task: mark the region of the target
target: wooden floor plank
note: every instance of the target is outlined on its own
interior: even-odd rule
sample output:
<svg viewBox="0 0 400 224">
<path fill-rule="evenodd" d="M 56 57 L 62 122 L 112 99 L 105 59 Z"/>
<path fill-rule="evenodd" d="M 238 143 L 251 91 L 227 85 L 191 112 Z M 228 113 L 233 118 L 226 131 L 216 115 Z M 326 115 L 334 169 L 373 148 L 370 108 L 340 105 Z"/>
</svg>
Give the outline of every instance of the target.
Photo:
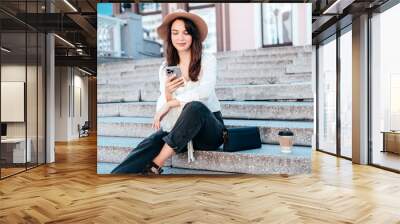
<svg viewBox="0 0 400 224">
<path fill-rule="evenodd" d="M 313 152 L 313 170 L 311 174 L 292 176 L 269 175 L 265 176 L 240 175 L 218 176 L 181 176 L 145 177 L 129 175 L 96 175 L 96 137 L 92 136 L 78 141 L 56 144 L 56 163 L 45 165 L 0 181 L 0 223 L 400 223 L 400 175 L 369 166 L 356 165 L 347 160 L 340 159 L 320 152 Z"/>
</svg>

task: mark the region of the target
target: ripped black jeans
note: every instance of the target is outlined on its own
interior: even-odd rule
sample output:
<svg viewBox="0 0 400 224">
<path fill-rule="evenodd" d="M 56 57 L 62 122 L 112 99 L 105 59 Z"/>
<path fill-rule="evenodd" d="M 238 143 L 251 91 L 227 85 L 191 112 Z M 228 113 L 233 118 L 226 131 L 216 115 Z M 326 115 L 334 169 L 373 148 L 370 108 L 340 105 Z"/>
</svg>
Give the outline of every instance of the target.
<svg viewBox="0 0 400 224">
<path fill-rule="evenodd" d="M 187 145 L 190 140 L 192 140 L 194 149 L 205 150 L 216 150 L 223 144 L 223 134 L 224 126 L 221 113 L 220 111 L 212 112 L 202 103 L 198 101 L 193 101 L 186 104 L 183 109 L 173 128 L 170 132 L 166 132 L 161 129 L 143 140 L 135 149 L 130 152 L 123 162 L 113 169 L 111 173 L 115 174 L 134 173 L 141 173 L 146 165 L 152 161 L 160 152 L 165 143 L 169 145 L 176 153 L 181 153 L 187 151 Z"/>
</svg>

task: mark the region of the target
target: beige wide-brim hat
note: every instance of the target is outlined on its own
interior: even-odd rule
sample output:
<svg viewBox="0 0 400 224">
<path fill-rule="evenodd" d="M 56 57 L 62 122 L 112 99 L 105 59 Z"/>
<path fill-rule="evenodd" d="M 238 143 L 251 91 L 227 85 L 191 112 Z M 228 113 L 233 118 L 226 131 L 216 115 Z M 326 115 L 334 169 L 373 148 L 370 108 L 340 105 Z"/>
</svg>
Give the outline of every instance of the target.
<svg viewBox="0 0 400 224">
<path fill-rule="evenodd" d="M 181 9 L 179 9 L 165 16 L 161 25 L 157 28 L 157 32 L 160 38 L 164 40 L 165 42 L 167 39 L 169 24 L 177 18 L 185 18 L 190 20 L 194 23 L 198 30 L 200 35 L 200 40 L 203 42 L 206 38 L 208 33 L 208 29 L 207 25 L 203 19 L 199 16 L 195 14 L 187 12 Z"/>
</svg>

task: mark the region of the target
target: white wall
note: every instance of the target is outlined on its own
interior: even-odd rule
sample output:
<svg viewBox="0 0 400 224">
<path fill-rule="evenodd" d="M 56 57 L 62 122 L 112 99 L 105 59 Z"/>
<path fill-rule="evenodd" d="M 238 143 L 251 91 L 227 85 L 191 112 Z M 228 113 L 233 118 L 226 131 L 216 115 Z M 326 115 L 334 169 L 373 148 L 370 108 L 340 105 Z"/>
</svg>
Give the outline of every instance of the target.
<svg viewBox="0 0 400 224">
<path fill-rule="evenodd" d="M 236 50 L 255 49 L 261 47 L 260 41 L 261 39 L 261 24 L 256 22 L 261 20 L 261 14 L 256 12 L 260 10 L 260 4 L 256 3 L 234 3 L 229 4 L 230 38 L 230 47 L 232 51 Z M 255 26 L 259 25 L 258 28 Z"/>
<path fill-rule="evenodd" d="M 70 70 L 66 67 L 56 67 L 55 70 L 55 141 L 68 141 L 68 120 L 69 114 L 68 110 L 69 106 L 68 100 L 69 100 L 68 90 L 70 81 L 68 74 Z"/>
<path fill-rule="evenodd" d="M 26 111 L 26 120 L 19 122 L 6 122 L 7 126 L 7 137 L 13 138 L 14 137 L 20 138 L 26 135 L 29 140 L 32 156 L 32 161 L 36 163 L 36 157 L 39 158 L 39 163 L 44 163 L 44 144 L 45 146 L 44 137 L 45 132 L 44 127 L 45 123 L 44 118 L 44 86 L 44 75 L 40 66 L 38 67 L 29 65 L 27 66 L 19 64 L 3 64 L 1 67 L 2 82 L 24 82 L 26 85 L 26 107 L 23 105 L 20 112 L 24 114 Z M 12 111 L 6 111 L 12 108 L 2 107 L 1 110 L 10 113 L 17 113 Z M 7 97 L 7 95 L 2 95 L 2 98 Z M 37 153 L 40 155 L 37 157 Z"/>
<path fill-rule="evenodd" d="M 79 137 L 78 129 L 77 128 L 78 124 L 83 125 L 85 121 L 88 121 L 88 78 L 80 75 L 83 74 L 79 72 L 78 75 L 76 74 L 77 70 L 75 70 L 74 83 L 75 89 L 75 93 L 74 91 L 75 96 L 73 96 L 75 105 L 72 109 L 72 114 L 73 118 L 71 121 L 71 125 L 72 129 L 71 131 L 71 135 L 75 138 Z M 79 104 L 79 100 L 81 101 Z M 80 89 L 80 94 L 79 92 Z M 80 111 L 81 108 L 81 113 Z"/>
<path fill-rule="evenodd" d="M 25 67 L 25 65 L 12 64 L 6 65 L 1 65 L 1 81 L 11 81 L 26 82 L 25 78 L 26 74 L 26 70 L 30 76 L 30 74 L 36 74 L 36 68 L 32 66 Z M 7 137 L 25 137 L 25 122 L 7 122 Z M 37 116 L 36 118 L 36 113 L 32 113 L 32 109 L 28 109 L 27 117 L 28 123 L 29 121 L 28 128 L 28 135 L 34 131 L 31 130 L 36 130 L 36 122 Z M 36 108 L 36 88 L 28 88 L 27 96 L 28 96 L 27 102 L 28 106 Z M 36 85 L 36 81 L 29 80 L 29 85 Z M 1 108 L 1 110 L 7 110 L 7 108 Z M 34 120 L 35 124 L 30 124 Z M 34 102 L 34 105 L 28 105 Z"/>
<path fill-rule="evenodd" d="M 78 128 L 78 124 L 83 125 L 84 122 L 88 120 L 88 78 L 83 76 L 83 73 L 76 69 L 71 67 L 56 67 L 56 80 L 55 87 L 56 85 L 55 98 L 55 114 L 56 126 L 55 141 L 67 141 L 79 138 Z M 80 104 L 81 106 L 82 113 L 80 113 L 79 108 Z"/>
<path fill-rule="evenodd" d="M 26 69 L 25 65 L 3 65 L 1 66 L 2 72 L 1 71 L 2 80 L 0 81 L 20 81 L 25 82 L 25 73 L 26 73 L 25 69 Z M 28 66 L 28 70 L 32 68 Z"/>
<path fill-rule="evenodd" d="M 6 82 L 2 81 L 0 89 L 1 89 L 1 109 L 2 107 L 1 114 L 1 122 L 25 122 L 24 113 L 25 104 L 24 106 L 25 98 L 25 82 Z M 36 104 L 35 107 L 36 109 Z"/>
<path fill-rule="evenodd" d="M 298 4 L 292 4 L 292 10 L 293 26 L 292 24 L 293 44 L 294 46 L 298 46 L 311 45 L 312 39 L 312 3 L 306 3 L 300 4 L 296 3 Z"/>
<path fill-rule="evenodd" d="M 230 37 L 230 42 L 231 50 L 237 50 L 256 49 L 262 47 L 262 44 L 261 3 L 229 3 Z M 298 46 L 311 45 L 312 36 L 311 35 L 312 31 L 311 18 L 311 3 L 297 4 L 292 4 L 292 19 L 293 23 L 292 25 L 293 45 Z"/>
</svg>

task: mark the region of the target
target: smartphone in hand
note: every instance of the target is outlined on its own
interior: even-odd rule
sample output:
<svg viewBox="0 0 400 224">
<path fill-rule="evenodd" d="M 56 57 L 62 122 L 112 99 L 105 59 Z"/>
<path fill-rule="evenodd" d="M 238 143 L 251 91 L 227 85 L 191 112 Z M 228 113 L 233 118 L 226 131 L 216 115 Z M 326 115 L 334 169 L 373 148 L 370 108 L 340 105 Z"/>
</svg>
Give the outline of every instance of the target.
<svg viewBox="0 0 400 224">
<path fill-rule="evenodd" d="M 182 75 L 180 68 L 177 66 L 167 66 L 166 69 L 166 73 L 168 77 L 169 77 L 174 74 L 175 74 L 177 79 L 178 78 Z"/>
</svg>

